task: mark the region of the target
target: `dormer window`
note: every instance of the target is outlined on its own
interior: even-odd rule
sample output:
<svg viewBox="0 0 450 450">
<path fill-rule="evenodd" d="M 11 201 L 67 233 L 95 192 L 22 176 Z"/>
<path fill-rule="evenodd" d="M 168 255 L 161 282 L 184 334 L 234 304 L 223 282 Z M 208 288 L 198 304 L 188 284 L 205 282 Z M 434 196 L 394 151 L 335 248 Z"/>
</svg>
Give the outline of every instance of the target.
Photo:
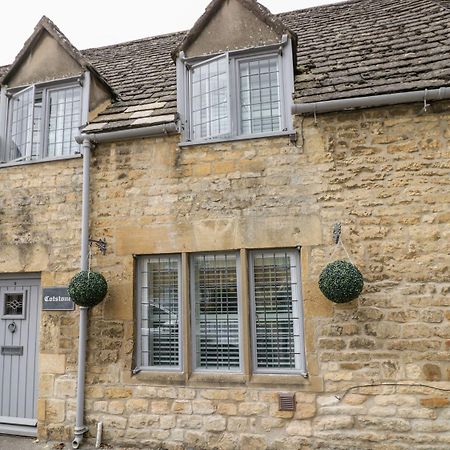
<svg viewBox="0 0 450 450">
<path fill-rule="evenodd" d="M 79 127 L 81 123 L 81 102 L 82 88 L 77 81 L 54 84 L 38 84 L 8 91 L 6 96 L 7 118 L 6 131 L 1 159 L 2 163 L 15 162 L 26 162 L 49 158 L 55 158 L 69 156 L 78 152 L 79 146 L 73 138 L 79 133 Z"/>
<path fill-rule="evenodd" d="M 228 52 L 203 59 L 196 58 L 188 59 L 179 58 L 178 85 L 179 92 L 178 99 L 183 131 L 183 143 L 199 143 L 223 140 L 263 137 L 288 133 L 292 128 L 290 109 L 293 86 L 292 51 L 287 39 L 283 44 L 273 45 L 269 47 L 249 50 Z"/>
</svg>

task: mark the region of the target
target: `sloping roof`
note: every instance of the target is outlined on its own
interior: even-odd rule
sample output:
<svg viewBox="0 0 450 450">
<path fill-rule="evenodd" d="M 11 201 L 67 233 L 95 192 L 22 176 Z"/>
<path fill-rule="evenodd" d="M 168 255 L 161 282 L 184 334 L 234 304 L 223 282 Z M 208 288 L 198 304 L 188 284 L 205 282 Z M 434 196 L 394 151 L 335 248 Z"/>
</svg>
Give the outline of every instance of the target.
<svg viewBox="0 0 450 450">
<path fill-rule="evenodd" d="M 0 66 L 0 80 L 8 70 L 10 67 L 10 65 L 6 65 L 4 66 Z"/>
<path fill-rule="evenodd" d="M 344 3 L 322 6 L 280 14 L 278 18 L 298 36 L 295 102 L 310 102 L 398 92 L 445 86 L 450 86 L 450 0 L 350 0 Z M 146 126 L 175 120 L 176 108 L 176 68 L 170 54 L 183 40 L 187 32 L 179 32 L 100 48 L 84 50 L 80 54 L 96 68 L 119 95 L 119 99 L 98 116 L 85 131 L 107 131 L 132 127 Z"/>
<path fill-rule="evenodd" d="M 280 19 L 298 33 L 298 75 L 296 79 L 296 102 L 310 102 L 423 89 L 450 85 L 450 11 L 444 4 L 450 5 L 450 1 L 428 0 L 352 0 L 344 3 L 279 14 Z"/>
<path fill-rule="evenodd" d="M 171 57 L 171 52 L 179 43 L 186 33 L 182 32 L 144 39 L 106 47 L 89 49 L 82 52 L 103 75 L 111 86 L 119 95 L 119 99 L 98 116 L 84 131 L 108 131 L 132 127 L 147 126 L 162 123 L 173 122 L 176 117 L 176 69 L 175 64 Z"/>
</svg>

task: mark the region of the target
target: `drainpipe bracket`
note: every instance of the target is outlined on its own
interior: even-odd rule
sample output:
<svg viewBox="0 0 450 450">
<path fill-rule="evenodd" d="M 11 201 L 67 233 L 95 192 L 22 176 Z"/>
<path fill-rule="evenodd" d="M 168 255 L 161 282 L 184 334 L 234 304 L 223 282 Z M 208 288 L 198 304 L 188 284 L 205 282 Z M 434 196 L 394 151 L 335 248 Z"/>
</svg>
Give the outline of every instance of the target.
<svg viewBox="0 0 450 450">
<path fill-rule="evenodd" d="M 76 436 L 81 435 L 82 435 L 88 431 L 89 430 L 88 427 L 84 426 L 80 427 L 75 427 L 74 429 L 74 433 Z"/>
</svg>

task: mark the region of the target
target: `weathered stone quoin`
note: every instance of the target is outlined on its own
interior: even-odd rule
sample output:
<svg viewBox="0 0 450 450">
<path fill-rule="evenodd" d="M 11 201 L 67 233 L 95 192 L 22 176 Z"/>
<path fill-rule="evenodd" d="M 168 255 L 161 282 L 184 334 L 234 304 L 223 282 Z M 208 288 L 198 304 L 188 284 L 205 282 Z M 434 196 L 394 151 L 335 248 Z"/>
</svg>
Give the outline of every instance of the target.
<svg viewBox="0 0 450 450">
<path fill-rule="evenodd" d="M 147 448 L 244 449 L 446 449 L 450 447 L 450 282 L 449 278 L 450 226 L 449 158 L 450 150 L 450 102 L 443 99 L 424 112 L 422 103 L 292 117 L 296 141 L 284 136 L 180 146 L 180 134 L 98 144 L 93 151 L 91 167 L 90 235 L 108 242 L 105 256 L 92 247 L 91 268 L 109 280 L 106 301 L 90 310 L 87 351 L 85 416 L 90 438 L 94 438 L 97 422 L 103 422 L 103 439 L 106 443 Z M 257 248 L 294 248 L 300 253 L 304 322 L 304 339 L 308 376 L 280 374 L 168 372 L 148 371 L 133 373 L 136 329 L 135 256 L 229 250 L 244 251 Z M 66 285 L 79 270 L 82 158 L 0 168 L 0 184 L 5 187 L 0 195 L 0 273 L 40 272 L 42 288 Z M 74 434 L 79 310 L 70 311 L 41 311 L 39 329 L 38 438 L 69 441 Z M 325 299 L 318 288 L 318 278 L 334 249 L 332 229 L 335 222 L 342 223 L 344 244 L 364 277 L 365 289 L 358 299 L 340 306 Z M 279 411 L 278 393 L 295 393 L 296 411 Z M 309 75 L 296 71 L 296 97 Z M 107 122 L 100 114 L 91 124 Z M 354 2 L 343 3 L 349 12 Z M 119 99 L 116 114 L 122 114 Z"/>
</svg>

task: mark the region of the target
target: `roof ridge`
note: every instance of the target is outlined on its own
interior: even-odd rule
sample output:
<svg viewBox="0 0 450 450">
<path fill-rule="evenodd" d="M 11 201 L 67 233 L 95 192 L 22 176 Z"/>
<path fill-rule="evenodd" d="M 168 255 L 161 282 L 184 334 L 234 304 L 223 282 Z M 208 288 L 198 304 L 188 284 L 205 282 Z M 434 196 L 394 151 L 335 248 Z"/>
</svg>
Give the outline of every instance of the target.
<svg viewBox="0 0 450 450">
<path fill-rule="evenodd" d="M 431 1 L 445 9 L 450 11 L 450 2 L 448 2 L 444 3 L 444 0 L 431 0 Z"/>
<path fill-rule="evenodd" d="M 100 50 L 109 48 L 114 47 L 129 45 L 140 42 L 156 40 L 160 38 L 179 35 L 187 33 L 190 30 L 182 30 L 184 31 L 179 31 L 166 33 L 142 38 L 135 39 L 127 41 L 119 42 L 115 44 L 110 44 L 102 46 L 96 47 L 91 47 L 84 49 L 80 50 L 82 53 L 91 50 Z"/>
<path fill-rule="evenodd" d="M 312 6 L 305 8 L 301 8 L 293 10 L 286 11 L 274 14 L 274 15 L 279 16 L 296 12 L 300 11 L 304 11 L 315 10 L 326 8 L 338 6 L 351 4 L 352 3 L 359 3 L 364 1 L 366 0 L 348 0 L 340 1 L 336 0 L 331 3 L 327 4 Z"/>
</svg>

